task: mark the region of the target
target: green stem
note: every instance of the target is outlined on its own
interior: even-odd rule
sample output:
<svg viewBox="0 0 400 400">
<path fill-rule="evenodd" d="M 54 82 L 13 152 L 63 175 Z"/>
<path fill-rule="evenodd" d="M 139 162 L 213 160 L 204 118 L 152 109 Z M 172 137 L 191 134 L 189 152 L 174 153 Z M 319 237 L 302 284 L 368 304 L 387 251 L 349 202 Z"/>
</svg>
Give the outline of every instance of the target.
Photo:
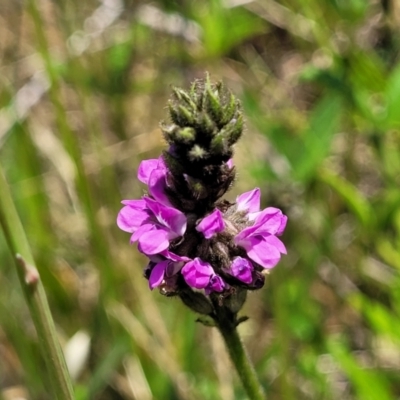
<svg viewBox="0 0 400 400">
<path fill-rule="evenodd" d="M 40 347 L 46 365 L 49 378 L 48 381 L 53 389 L 55 398 L 59 400 L 70 400 L 74 399 L 73 389 L 64 358 L 61 349 L 45 292 L 37 270 L 34 264 L 34 260 L 23 228 L 11 196 L 9 188 L 0 165 L 0 224 L 2 227 L 9 247 L 14 256 L 16 264 L 18 276 L 36 329 Z"/>
<path fill-rule="evenodd" d="M 215 319 L 218 328 L 224 340 L 230 356 L 249 399 L 254 400 L 266 400 L 266 395 L 254 368 L 244 347 L 240 337 L 237 331 L 237 326 L 236 315 L 229 312 L 226 308 L 220 307 L 215 307 L 216 314 Z"/>
</svg>

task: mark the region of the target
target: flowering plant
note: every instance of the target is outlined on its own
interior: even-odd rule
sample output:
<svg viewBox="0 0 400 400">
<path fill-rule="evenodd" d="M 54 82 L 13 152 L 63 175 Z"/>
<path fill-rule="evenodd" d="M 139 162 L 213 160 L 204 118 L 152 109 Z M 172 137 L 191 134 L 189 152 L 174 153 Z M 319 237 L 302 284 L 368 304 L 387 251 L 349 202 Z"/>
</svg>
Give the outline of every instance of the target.
<svg viewBox="0 0 400 400">
<path fill-rule="evenodd" d="M 148 186 L 147 194 L 139 200 L 123 200 L 124 205 L 117 218 L 119 228 L 132 234 L 131 242 L 138 242 L 138 250 L 150 259 L 144 273 L 151 289 L 158 288 L 165 296 L 179 296 L 185 304 L 198 313 L 208 316 L 212 323 L 218 327 L 228 343 L 227 337 L 244 318 L 238 318 L 237 314 L 244 303 L 248 290 L 260 289 L 264 285 L 265 273 L 275 266 L 286 251 L 285 247 L 279 237 L 285 229 L 287 218 L 279 209 L 272 207 L 260 210 L 260 192 L 258 188 L 239 195 L 233 203 L 221 199 L 234 182 L 235 168 L 232 161 L 233 146 L 241 136 L 243 129 L 243 118 L 238 100 L 220 83 L 212 85 L 208 78 L 195 81 L 189 93 L 177 88 L 168 106 L 172 123 L 162 125 L 163 134 L 169 146 L 158 159 L 144 160 L 139 166 L 138 179 Z"/>
<path fill-rule="evenodd" d="M 163 134 L 170 146 L 159 158 L 142 161 L 138 171 L 138 179 L 149 187 L 147 193 L 139 200 L 123 200 L 124 205 L 117 218 L 118 227 L 132 234 L 131 243 L 138 241 L 138 250 L 150 258 L 145 273 L 151 289 L 158 287 L 162 294 L 170 296 L 185 294 L 181 298 L 198 313 L 211 314 L 215 311 L 208 298 L 218 296 L 218 304 L 229 305 L 234 298 L 234 315 L 244 302 L 246 291 L 262 288 L 265 278 L 265 272 L 274 267 L 287 250 L 279 237 L 285 229 L 287 218 L 279 209 L 272 207 L 260 210 L 260 192 L 258 188 L 239 195 L 233 204 L 221 198 L 231 186 L 235 176 L 235 168 L 232 161 L 233 145 L 241 136 L 243 128 L 243 119 L 238 100 L 220 84 L 211 85 L 208 79 L 195 82 L 189 93 L 179 89 L 174 89 L 174 96 L 169 105 L 172 124 L 162 124 Z M 197 301 L 188 300 L 192 289 Z M 199 302 L 199 290 L 203 290 L 204 298 Z M 241 299 L 239 306 L 236 299 Z M 211 306 L 203 307 L 208 302 Z"/>
</svg>

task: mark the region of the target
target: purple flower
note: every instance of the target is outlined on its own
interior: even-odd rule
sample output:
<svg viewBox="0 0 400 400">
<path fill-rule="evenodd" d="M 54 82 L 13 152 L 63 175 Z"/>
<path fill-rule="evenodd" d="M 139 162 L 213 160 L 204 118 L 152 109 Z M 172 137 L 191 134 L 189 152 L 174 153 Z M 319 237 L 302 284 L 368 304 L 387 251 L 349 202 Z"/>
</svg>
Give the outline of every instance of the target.
<svg viewBox="0 0 400 400">
<path fill-rule="evenodd" d="M 272 268 L 280 261 L 281 253 L 286 254 L 286 249 L 284 245 L 275 235 L 279 235 L 283 233 L 288 218 L 277 208 L 269 207 L 262 211 L 258 212 L 253 225 L 244 229 L 234 237 L 235 244 L 243 248 L 247 251 L 247 255 L 254 261 L 265 268 Z M 252 204 L 251 201 L 247 203 Z"/>
<path fill-rule="evenodd" d="M 165 250 L 169 247 L 170 241 L 178 237 L 183 236 L 186 230 L 186 216 L 181 212 L 175 208 L 166 206 L 148 197 L 144 197 L 140 200 L 125 200 L 121 203 L 125 205 L 117 216 L 117 223 L 120 229 L 132 233 L 131 239 L 131 243 L 138 241 L 138 247 L 141 252 L 147 255 L 153 255 L 161 252 Z"/>
<path fill-rule="evenodd" d="M 168 206 L 172 206 L 166 194 L 165 190 L 167 186 L 166 179 L 167 171 L 168 171 L 163 159 L 161 155 L 158 159 L 154 159 L 144 160 L 140 163 L 138 171 L 138 179 L 142 182 L 148 185 L 149 192 L 152 197 L 156 200 L 162 204 Z"/>
<path fill-rule="evenodd" d="M 161 255 L 150 256 L 150 260 L 149 267 L 151 270 L 149 278 L 149 286 L 151 290 L 159 286 L 169 280 L 170 281 L 176 278 L 176 274 L 180 271 L 183 266 L 185 262 L 189 261 L 190 259 L 186 257 L 177 255 L 168 251 L 164 251 Z"/>
<path fill-rule="evenodd" d="M 197 225 L 196 230 L 204 234 L 205 239 L 210 239 L 213 235 L 224 230 L 224 222 L 222 214 L 220 210 L 216 209 L 216 210 L 204 218 L 203 218 L 201 222 Z"/>
<path fill-rule="evenodd" d="M 228 271 L 228 273 L 235 277 L 237 279 L 245 283 L 249 284 L 253 281 L 252 272 L 254 268 L 251 262 L 248 260 L 244 258 L 240 257 L 235 257 Z"/>
<path fill-rule="evenodd" d="M 207 286 L 214 271 L 210 264 L 201 260 L 200 258 L 196 258 L 189 262 L 182 268 L 181 272 L 187 284 L 192 287 L 199 289 L 203 289 Z"/>
<path fill-rule="evenodd" d="M 226 286 L 225 282 L 224 282 L 220 276 L 214 274 L 214 275 L 211 276 L 208 284 L 206 288 L 205 289 L 205 294 L 209 295 L 212 292 L 222 292 Z"/>
<path fill-rule="evenodd" d="M 151 217 L 151 214 L 149 210 L 147 210 L 145 201 L 142 199 L 138 200 L 123 200 L 121 203 L 125 205 L 119 213 L 117 217 L 117 224 L 120 229 L 124 231 L 132 233 L 136 231 L 145 221 Z"/>
<path fill-rule="evenodd" d="M 187 284 L 192 287 L 198 289 L 206 289 L 206 293 L 208 294 L 213 291 L 222 291 L 225 286 L 225 284 L 219 276 L 215 274 L 214 270 L 210 264 L 201 260 L 201 259 L 197 257 L 193 260 L 186 263 L 181 272 Z"/>
<path fill-rule="evenodd" d="M 251 191 L 243 193 L 236 198 L 237 211 L 246 211 L 248 214 L 248 218 L 250 221 L 255 219 L 260 212 L 260 188 L 256 188 Z"/>
</svg>

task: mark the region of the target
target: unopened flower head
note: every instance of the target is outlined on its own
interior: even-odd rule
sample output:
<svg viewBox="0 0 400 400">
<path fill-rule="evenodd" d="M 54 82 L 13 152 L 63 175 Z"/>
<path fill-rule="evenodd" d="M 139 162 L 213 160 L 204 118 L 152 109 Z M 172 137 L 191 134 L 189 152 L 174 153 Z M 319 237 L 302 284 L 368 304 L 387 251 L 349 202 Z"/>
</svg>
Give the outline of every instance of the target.
<svg viewBox="0 0 400 400">
<path fill-rule="evenodd" d="M 260 210 L 260 192 L 258 188 L 239 195 L 234 203 L 221 199 L 234 182 L 235 168 L 232 161 L 233 146 L 243 133 L 243 119 L 239 102 L 221 83 L 211 84 L 208 78 L 194 82 L 189 92 L 175 88 L 173 97 L 169 104 L 171 124 L 162 124 L 162 130 L 169 147 L 158 159 L 144 160 L 139 166 L 138 179 L 148 186 L 147 194 L 137 200 L 123 200 L 124 206 L 117 217 L 117 224 L 123 230 L 131 233 L 131 242 L 138 242 L 138 249 L 150 259 L 144 273 L 151 289 L 159 288 L 161 293 L 168 296 L 178 296 L 195 311 L 206 314 L 212 314 L 212 304 L 224 305 L 236 313 L 245 300 L 245 291 L 261 288 L 264 284 L 265 272 L 276 266 L 286 249 L 279 237 L 285 229 L 287 218 L 278 208 L 270 207 Z M 207 305 L 207 298 L 213 300 Z"/>
</svg>

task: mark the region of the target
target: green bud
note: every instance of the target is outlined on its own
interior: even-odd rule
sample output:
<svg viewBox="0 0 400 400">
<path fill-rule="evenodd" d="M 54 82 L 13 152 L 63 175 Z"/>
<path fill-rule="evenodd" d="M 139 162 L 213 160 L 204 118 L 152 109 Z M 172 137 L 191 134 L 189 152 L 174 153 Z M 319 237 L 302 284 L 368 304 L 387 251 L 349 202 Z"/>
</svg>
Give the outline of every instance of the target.
<svg viewBox="0 0 400 400">
<path fill-rule="evenodd" d="M 220 133 L 219 132 L 212 140 L 210 144 L 210 153 L 214 155 L 220 154 L 224 154 L 228 151 L 229 147 L 228 141 L 225 135 Z"/>
<path fill-rule="evenodd" d="M 194 101 L 196 104 L 197 98 L 197 81 L 193 81 L 191 85 L 189 94 L 190 96 Z"/>
<path fill-rule="evenodd" d="M 168 125 L 164 123 L 161 123 L 160 126 L 165 140 L 169 143 L 173 143 L 175 141 L 177 130 L 178 132 L 179 128 L 178 126 L 174 124 L 170 124 Z"/>
<path fill-rule="evenodd" d="M 201 110 L 202 109 L 203 97 L 203 81 L 201 80 L 195 80 L 192 84 L 190 90 L 189 95 L 195 104 L 197 110 Z"/>
<path fill-rule="evenodd" d="M 197 107 L 195 101 L 192 100 L 191 95 L 186 92 L 183 90 L 178 88 L 174 88 L 173 91 L 174 94 L 180 102 L 185 102 L 187 106 L 192 110 L 190 111 L 195 111 Z"/>
<path fill-rule="evenodd" d="M 229 99 L 229 103 L 224 107 L 223 114 L 221 121 L 222 124 L 225 125 L 231 121 L 235 114 L 239 109 L 239 103 L 232 94 L 230 94 Z"/>
<path fill-rule="evenodd" d="M 221 103 L 218 94 L 218 90 L 214 91 L 212 87 L 210 81 L 209 76 L 207 73 L 204 93 L 205 105 L 206 110 L 211 116 L 218 126 L 220 126 L 221 121 L 223 114 Z"/>
<path fill-rule="evenodd" d="M 189 158 L 192 160 L 199 160 L 205 158 L 207 155 L 207 151 L 202 147 L 196 144 L 196 145 L 193 146 L 189 152 Z"/>
<path fill-rule="evenodd" d="M 221 131 L 220 134 L 227 138 L 228 141 L 228 145 L 231 146 L 237 142 L 241 136 L 243 132 L 243 118 L 241 114 L 239 114 L 236 119 L 232 119 Z"/>
<path fill-rule="evenodd" d="M 176 96 L 177 100 L 181 101 L 182 99 L 182 92 L 184 91 L 176 87 L 173 87 L 172 90 L 173 94 Z"/>
<path fill-rule="evenodd" d="M 212 91 L 208 89 L 205 94 L 206 108 L 207 112 L 211 115 L 213 120 L 215 121 L 218 126 L 221 126 L 221 123 L 223 115 L 223 111 L 219 100 Z"/>
<path fill-rule="evenodd" d="M 178 108 L 180 116 L 181 122 L 180 126 L 193 126 L 195 121 L 195 119 L 193 113 L 187 108 L 181 105 L 179 105 Z"/>
<path fill-rule="evenodd" d="M 198 131 L 200 131 L 207 136 L 211 136 L 213 133 L 216 127 L 215 125 L 207 113 L 201 112 L 198 116 L 196 120 L 196 126 L 195 126 Z"/>
<path fill-rule="evenodd" d="M 187 144 L 188 144 L 194 141 L 196 137 L 196 132 L 193 128 L 189 127 L 184 127 L 186 128 L 180 129 L 178 130 L 175 135 L 177 141 Z"/>
<path fill-rule="evenodd" d="M 171 117 L 174 123 L 182 127 L 187 126 L 191 126 L 193 125 L 195 121 L 193 113 L 187 108 L 181 105 L 175 106 L 170 100 L 169 105 L 169 109 Z"/>
<path fill-rule="evenodd" d="M 240 138 L 243 132 L 243 128 L 244 124 L 243 115 L 241 114 L 239 114 L 237 118 L 235 125 L 234 123 L 234 128 L 231 132 L 231 143 L 233 144 L 237 142 Z"/>
<path fill-rule="evenodd" d="M 180 116 L 176 108 L 175 107 L 174 103 L 171 100 L 168 102 L 168 106 L 171 119 L 176 125 L 180 125 Z"/>
</svg>

